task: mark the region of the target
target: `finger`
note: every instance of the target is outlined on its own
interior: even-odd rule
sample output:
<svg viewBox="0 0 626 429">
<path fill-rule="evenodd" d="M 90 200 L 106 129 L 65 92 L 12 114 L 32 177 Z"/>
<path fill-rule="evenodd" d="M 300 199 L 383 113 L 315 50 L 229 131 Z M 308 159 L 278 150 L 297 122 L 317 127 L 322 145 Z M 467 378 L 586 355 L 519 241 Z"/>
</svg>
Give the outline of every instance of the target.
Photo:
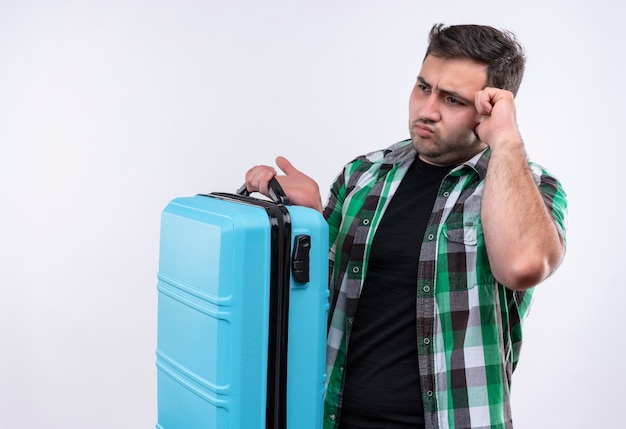
<svg viewBox="0 0 626 429">
<path fill-rule="evenodd" d="M 287 175 L 288 175 L 300 172 L 291 164 L 291 162 L 284 157 L 282 156 L 278 156 L 275 161 L 277 166 Z"/>
<path fill-rule="evenodd" d="M 254 168 L 256 168 L 257 167 L 253 167 L 246 172 L 245 177 L 246 190 L 249 192 L 254 192 L 256 191 L 254 181 L 255 176 L 254 173 Z"/>
<path fill-rule="evenodd" d="M 267 193 L 267 185 L 272 178 L 276 175 L 276 171 L 273 167 L 261 165 L 259 165 L 252 168 L 247 172 L 245 177 L 246 181 L 246 187 L 249 192 L 256 192 Z"/>
<path fill-rule="evenodd" d="M 475 98 L 475 106 L 477 111 L 480 117 L 481 116 L 484 120 L 484 116 L 489 115 L 491 112 L 493 107 L 492 104 L 492 94 L 486 89 L 477 92 Z"/>
<path fill-rule="evenodd" d="M 261 171 L 258 176 L 258 185 L 259 189 L 262 194 L 267 195 L 269 191 L 268 186 L 271 179 L 276 176 L 277 172 L 274 168 L 266 168 Z"/>
<path fill-rule="evenodd" d="M 485 118 L 487 116 L 483 115 L 477 115 L 476 122 L 476 123 L 473 130 L 474 134 L 479 138 L 478 128 L 479 128 L 482 122 Z"/>
<path fill-rule="evenodd" d="M 476 117 L 476 125 L 474 126 L 479 126 L 483 121 L 489 117 L 489 115 L 481 114 L 477 114 Z"/>
</svg>

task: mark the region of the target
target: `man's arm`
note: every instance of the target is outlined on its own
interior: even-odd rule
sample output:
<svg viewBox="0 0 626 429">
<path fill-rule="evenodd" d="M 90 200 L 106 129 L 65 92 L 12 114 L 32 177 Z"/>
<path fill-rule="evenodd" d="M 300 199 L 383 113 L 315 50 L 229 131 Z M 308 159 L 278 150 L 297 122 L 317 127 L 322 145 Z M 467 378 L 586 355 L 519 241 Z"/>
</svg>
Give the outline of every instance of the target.
<svg viewBox="0 0 626 429">
<path fill-rule="evenodd" d="M 492 271 L 496 279 L 501 283 L 514 290 L 523 290 L 536 285 L 548 277 L 560 264 L 564 255 L 564 246 L 554 221 L 532 176 L 521 138 L 516 126 L 514 98 L 510 92 L 501 89 L 488 88 L 476 94 L 476 108 L 483 119 L 475 129 L 481 140 L 489 145 L 492 152 L 488 167 L 482 203 L 481 214 L 487 250 Z"/>
</svg>

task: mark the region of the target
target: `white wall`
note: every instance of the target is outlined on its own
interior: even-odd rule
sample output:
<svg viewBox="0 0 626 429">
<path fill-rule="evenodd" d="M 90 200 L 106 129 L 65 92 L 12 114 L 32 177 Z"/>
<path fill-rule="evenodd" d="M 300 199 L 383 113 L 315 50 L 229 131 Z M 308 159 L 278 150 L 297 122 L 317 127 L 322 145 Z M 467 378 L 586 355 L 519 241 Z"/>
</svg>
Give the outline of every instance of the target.
<svg viewBox="0 0 626 429">
<path fill-rule="evenodd" d="M 514 410 L 517 428 L 607 428 L 619 425 L 626 376 L 620 358 L 626 342 L 622 331 L 626 283 L 621 275 L 624 207 L 621 178 L 624 113 L 623 9 L 612 1 L 527 1 L 516 5 L 495 1 L 308 1 L 120 1 L 1 1 L 0 12 L 0 428 L 151 428 L 156 421 L 156 282 L 160 212 L 171 198 L 208 191 L 230 191 L 242 184 L 245 170 L 256 163 L 272 163 L 275 155 L 284 154 L 327 188 L 342 164 L 356 155 L 407 138 L 407 100 L 425 49 L 427 32 L 433 23 L 481 23 L 514 30 L 528 50 L 528 71 L 518 98 L 518 119 L 530 156 L 560 176 L 570 195 L 569 251 L 561 271 L 539 288 L 526 331 L 527 342 L 514 381 Z"/>
</svg>

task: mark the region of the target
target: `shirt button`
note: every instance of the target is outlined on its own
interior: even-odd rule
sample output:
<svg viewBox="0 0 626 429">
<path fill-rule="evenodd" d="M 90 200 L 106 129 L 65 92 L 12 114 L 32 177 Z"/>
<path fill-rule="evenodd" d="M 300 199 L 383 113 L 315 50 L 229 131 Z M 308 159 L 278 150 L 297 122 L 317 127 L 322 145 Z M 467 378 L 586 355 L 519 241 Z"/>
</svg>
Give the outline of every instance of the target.
<svg viewBox="0 0 626 429">
<path fill-rule="evenodd" d="M 340 368 L 339 366 L 339 370 L 342 374 L 344 372 L 344 368 L 342 365 Z"/>
<path fill-rule="evenodd" d="M 447 198 L 448 196 L 449 198 L 450 193 L 446 191 L 446 193 L 445 191 L 442 195 Z"/>
<path fill-rule="evenodd" d="M 353 266 L 352 272 L 356 274 L 357 273 L 360 271 L 360 268 L 356 266 L 354 268 Z"/>
<path fill-rule="evenodd" d="M 349 325 L 352 325 L 353 324 L 353 320 L 355 320 L 351 317 L 347 319 Z"/>
<path fill-rule="evenodd" d="M 434 234 L 429 234 L 427 238 L 429 239 L 427 240 L 433 240 L 434 238 Z"/>
<path fill-rule="evenodd" d="M 430 390 L 428 391 L 427 392 L 427 396 L 431 397 L 433 396 L 433 392 Z"/>
<path fill-rule="evenodd" d="M 430 339 L 428 338 L 424 338 L 423 342 L 425 345 L 429 345 L 430 343 Z"/>
<path fill-rule="evenodd" d="M 363 219 L 362 224 L 367 226 L 368 224 L 369 226 L 370 221 L 369 219 Z"/>
<path fill-rule="evenodd" d="M 329 418 L 331 421 L 335 421 L 336 417 L 336 415 L 335 414 L 331 414 L 330 413 Z"/>
<path fill-rule="evenodd" d="M 429 293 L 430 291 L 430 287 L 427 285 L 426 284 L 423 288 L 423 290 L 425 293 Z"/>
</svg>

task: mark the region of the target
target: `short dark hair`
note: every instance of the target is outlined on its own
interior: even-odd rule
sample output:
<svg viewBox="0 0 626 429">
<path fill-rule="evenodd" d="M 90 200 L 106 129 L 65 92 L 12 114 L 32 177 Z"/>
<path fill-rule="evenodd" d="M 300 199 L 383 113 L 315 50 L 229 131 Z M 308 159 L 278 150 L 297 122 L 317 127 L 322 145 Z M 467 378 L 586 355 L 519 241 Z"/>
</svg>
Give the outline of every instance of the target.
<svg viewBox="0 0 626 429">
<path fill-rule="evenodd" d="M 517 94 L 524 72 L 526 58 L 522 47 L 512 32 L 499 30 L 490 26 L 474 25 L 467 25 L 445 26 L 441 24 L 435 24 L 429 32 L 429 44 L 425 56 L 432 55 L 439 58 L 458 59 L 470 59 L 487 65 L 487 85 L 511 91 L 515 95 Z"/>
</svg>

